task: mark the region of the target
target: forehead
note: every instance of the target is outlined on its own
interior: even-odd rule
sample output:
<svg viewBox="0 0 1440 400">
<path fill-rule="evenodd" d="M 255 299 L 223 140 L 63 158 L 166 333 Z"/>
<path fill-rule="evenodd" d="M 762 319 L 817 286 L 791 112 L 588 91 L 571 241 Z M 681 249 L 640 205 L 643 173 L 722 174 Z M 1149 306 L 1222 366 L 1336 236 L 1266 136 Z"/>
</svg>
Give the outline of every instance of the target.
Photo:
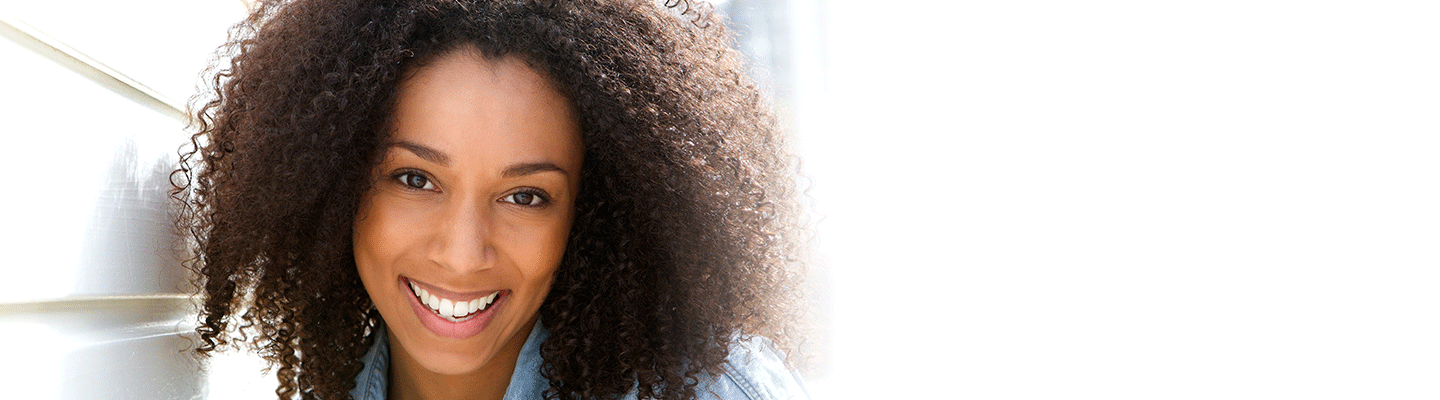
<svg viewBox="0 0 1440 400">
<path fill-rule="evenodd" d="M 400 83 L 395 112 L 393 138 L 436 148 L 458 160 L 504 162 L 527 161 L 544 158 L 562 165 L 573 163 L 578 169 L 581 146 L 580 132 L 575 112 L 568 98 L 558 91 L 550 80 L 517 57 L 486 58 L 473 48 L 463 48 L 439 56 L 432 61 L 415 69 Z"/>
</svg>

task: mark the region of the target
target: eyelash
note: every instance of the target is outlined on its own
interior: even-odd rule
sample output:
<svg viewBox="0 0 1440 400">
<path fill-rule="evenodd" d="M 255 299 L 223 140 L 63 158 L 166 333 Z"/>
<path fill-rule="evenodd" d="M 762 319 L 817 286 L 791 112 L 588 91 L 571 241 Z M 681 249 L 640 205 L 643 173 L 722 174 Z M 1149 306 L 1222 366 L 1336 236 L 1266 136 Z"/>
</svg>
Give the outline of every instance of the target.
<svg viewBox="0 0 1440 400">
<path fill-rule="evenodd" d="M 408 177 L 414 176 L 422 178 L 425 180 L 426 186 L 434 186 L 433 180 L 429 176 L 422 172 L 417 170 L 407 170 L 397 171 L 391 178 L 396 180 L 407 189 L 412 190 L 437 190 L 435 189 L 427 189 L 423 187 L 416 187 L 410 184 Z"/>
<path fill-rule="evenodd" d="M 538 208 L 546 206 L 550 203 L 551 199 L 549 195 L 544 191 L 536 188 L 523 188 L 519 190 L 503 196 L 500 200 L 523 207 L 532 208 Z M 415 176 L 425 179 L 425 186 L 434 186 L 434 182 L 424 173 L 419 170 L 407 170 L 396 171 L 391 178 L 397 181 L 407 189 L 412 190 L 422 190 L 433 191 L 437 189 L 427 189 L 423 187 L 416 187 L 410 184 L 408 177 Z M 532 203 L 538 201 L 538 204 L 521 204 L 517 202 L 508 200 L 519 194 L 531 195 L 535 197 Z"/>
<path fill-rule="evenodd" d="M 515 192 L 508 194 L 501 198 L 501 201 L 503 201 L 523 207 L 538 208 L 547 206 L 550 202 L 550 197 L 542 190 L 531 188 L 523 188 Z M 520 194 L 524 194 L 534 196 L 533 204 L 522 204 L 512 201 L 506 200 Z"/>
</svg>

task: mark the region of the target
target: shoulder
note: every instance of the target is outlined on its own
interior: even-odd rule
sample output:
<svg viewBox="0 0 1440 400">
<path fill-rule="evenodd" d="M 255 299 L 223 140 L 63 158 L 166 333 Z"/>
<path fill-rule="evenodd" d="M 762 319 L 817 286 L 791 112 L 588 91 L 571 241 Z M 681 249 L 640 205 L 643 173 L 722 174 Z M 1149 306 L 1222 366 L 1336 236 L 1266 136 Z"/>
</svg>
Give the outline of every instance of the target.
<svg viewBox="0 0 1440 400">
<path fill-rule="evenodd" d="M 755 336 L 756 337 L 740 337 L 730 346 L 729 355 L 721 367 L 720 374 L 703 378 L 696 389 L 697 400 L 804 400 L 809 398 L 800 376 L 786 367 L 784 355 L 779 352 L 767 338 Z"/>
</svg>

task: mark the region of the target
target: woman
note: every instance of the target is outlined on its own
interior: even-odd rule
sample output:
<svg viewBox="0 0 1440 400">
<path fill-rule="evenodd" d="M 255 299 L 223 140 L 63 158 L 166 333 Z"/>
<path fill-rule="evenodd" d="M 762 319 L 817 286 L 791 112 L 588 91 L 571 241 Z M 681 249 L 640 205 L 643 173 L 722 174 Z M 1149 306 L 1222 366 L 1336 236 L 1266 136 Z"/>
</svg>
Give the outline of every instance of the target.
<svg viewBox="0 0 1440 400">
<path fill-rule="evenodd" d="M 231 35 L 229 65 L 214 76 L 215 97 L 197 112 L 200 128 L 176 175 L 176 196 L 187 204 L 180 220 L 193 237 L 203 300 L 200 355 L 239 343 L 253 344 L 277 369 L 280 397 L 390 399 L 804 398 L 803 390 L 768 339 L 791 346 L 799 302 L 795 284 L 793 167 L 768 106 L 746 77 L 718 19 L 682 0 L 663 8 L 650 1 L 304 0 L 262 3 Z"/>
</svg>

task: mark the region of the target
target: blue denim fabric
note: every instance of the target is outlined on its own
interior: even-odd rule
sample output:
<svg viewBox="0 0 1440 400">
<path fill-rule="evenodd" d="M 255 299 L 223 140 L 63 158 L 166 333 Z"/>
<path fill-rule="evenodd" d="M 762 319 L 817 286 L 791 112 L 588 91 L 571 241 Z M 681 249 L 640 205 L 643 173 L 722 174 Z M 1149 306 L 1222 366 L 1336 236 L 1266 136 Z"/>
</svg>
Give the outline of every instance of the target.
<svg viewBox="0 0 1440 400">
<path fill-rule="evenodd" d="M 752 337 L 735 342 L 722 368 L 723 376 L 703 376 L 697 387 L 697 400 L 805 400 L 809 398 L 799 376 L 785 368 L 783 357 L 766 338 Z M 523 400 L 542 399 L 550 384 L 539 373 L 542 362 L 539 352 L 540 344 L 549 336 L 549 332 L 537 321 L 522 349 L 505 395 L 504 400 Z M 350 393 L 355 400 L 385 400 L 388 387 L 388 371 L 389 351 L 388 340 L 383 327 L 376 334 L 376 341 L 362 359 L 365 367 L 356 378 L 356 386 Z M 636 393 L 632 392 L 623 398 L 627 400 L 636 400 Z"/>
</svg>

